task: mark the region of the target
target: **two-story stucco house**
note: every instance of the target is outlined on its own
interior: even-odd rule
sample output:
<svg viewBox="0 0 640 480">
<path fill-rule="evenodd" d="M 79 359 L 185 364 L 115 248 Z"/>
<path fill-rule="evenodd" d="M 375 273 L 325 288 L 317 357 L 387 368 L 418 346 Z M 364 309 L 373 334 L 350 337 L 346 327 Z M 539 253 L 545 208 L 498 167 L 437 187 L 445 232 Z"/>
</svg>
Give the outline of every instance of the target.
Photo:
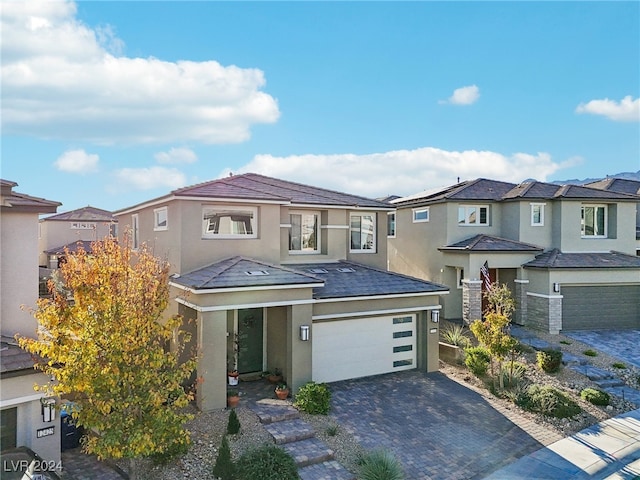
<svg viewBox="0 0 640 480">
<path fill-rule="evenodd" d="M 102 239 L 110 235 L 116 236 L 117 221 L 111 212 L 90 206 L 45 217 L 40 220 L 38 233 L 39 265 L 47 268 L 54 269 L 58 267 L 58 263 L 66 248 L 71 252 L 75 252 L 79 243 L 88 251 L 92 242 Z"/>
<path fill-rule="evenodd" d="M 448 319 L 463 319 L 467 322 L 480 318 L 483 310 L 482 293 L 485 287 L 480 269 L 487 268 L 491 281 L 507 284 L 514 294 L 517 306 L 514 318 L 515 323 L 539 327 L 553 333 L 562 330 L 593 328 L 640 328 L 640 258 L 636 256 L 636 207 L 640 196 L 571 185 L 563 186 L 533 181 L 519 185 L 486 179 L 476 179 L 431 192 L 425 192 L 392 201 L 397 211 L 391 214 L 395 232 L 389 238 L 389 269 L 450 286 L 451 292 L 444 300 L 443 316 Z"/>
<path fill-rule="evenodd" d="M 174 300 L 169 313 L 180 313 L 193 333 L 199 352 L 197 374 L 205 380 L 197 389 L 198 407 L 205 410 L 226 406 L 227 368 L 237 368 L 241 375 L 279 368 L 294 391 L 307 381 L 326 382 L 415 368 L 433 372 L 438 369 L 438 320 L 441 296 L 449 291 L 444 286 L 387 271 L 387 214 L 393 206 L 374 200 L 254 174 L 242 174 L 183 188 L 141 204 L 115 212 L 122 235 L 129 225 L 134 249 L 146 241 L 157 256 L 168 258 L 172 269 L 171 289 Z"/>
<path fill-rule="evenodd" d="M 46 460 L 60 462 L 60 433 L 59 420 L 55 414 L 51 417 L 51 409 L 42 405 L 43 393 L 34 391 L 34 383 L 46 384 L 49 378 L 35 369 L 31 355 L 20 348 L 14 338 L 15 334 L 36 337 L 37 321 L 28 310 L 22 310 L 21 305 L 34 309 L 38 296 L 38 239 L 37 234 L 39 214 L 55 213 L 60 203 L 19 193 L 13 190 L 17 183 L 0 179 L 0 325 L 2 337 L 0 344 L 0 429 L 2 450 L 18 446 L 28 446 Z"/>
</svg>

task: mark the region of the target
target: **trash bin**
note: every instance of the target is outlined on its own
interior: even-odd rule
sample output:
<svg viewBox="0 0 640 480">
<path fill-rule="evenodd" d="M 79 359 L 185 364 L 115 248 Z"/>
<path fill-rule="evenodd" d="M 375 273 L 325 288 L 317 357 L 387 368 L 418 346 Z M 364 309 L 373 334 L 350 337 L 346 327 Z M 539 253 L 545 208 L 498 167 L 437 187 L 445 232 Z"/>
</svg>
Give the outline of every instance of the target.
<svg viewBox="0 0 640 480">
<path fill-rule="evenodd" d="M 71 414 L 64 409 L 62 409 L 60 414 L 61 424 L 61 449 L 62 451 L 75 448 L 79 446 L 82 435 L 82 428 L 77 426 Z"/>
</svg>

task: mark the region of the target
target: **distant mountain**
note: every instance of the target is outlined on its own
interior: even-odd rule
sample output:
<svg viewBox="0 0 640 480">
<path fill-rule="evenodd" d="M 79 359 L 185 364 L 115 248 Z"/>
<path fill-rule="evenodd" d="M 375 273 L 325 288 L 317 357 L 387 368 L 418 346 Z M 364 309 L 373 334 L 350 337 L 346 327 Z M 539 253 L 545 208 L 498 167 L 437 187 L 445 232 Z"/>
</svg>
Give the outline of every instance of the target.
<svg viewBox="0 0 640 480">
<path fill-rule="evenodd" d="M 565 185 L 567 184 L 581 185 L 601 180 L 604 178 L 588 178 L 586 179 L 579 179 L 557 180 L 552 181 L 549 183 Z M 640 169 L 636 172 L 625 172 L 619 173 L 612 175 L 607 175 L 606 179 L 607 178 L 617 178 L 631 180 L 640 181 Z"/>
</svg>

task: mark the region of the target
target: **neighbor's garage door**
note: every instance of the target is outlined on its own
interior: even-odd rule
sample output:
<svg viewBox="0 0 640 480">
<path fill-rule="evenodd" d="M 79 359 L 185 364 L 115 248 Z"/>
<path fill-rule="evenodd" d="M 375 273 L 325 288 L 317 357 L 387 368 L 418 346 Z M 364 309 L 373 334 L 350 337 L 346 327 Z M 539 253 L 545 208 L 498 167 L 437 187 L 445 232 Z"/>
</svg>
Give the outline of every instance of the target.
<svg viewBox="0 0 640 480">
<path fill-rule="evenodd" d="M 563 286 L 561 293 L 563 295 L 562 306 L 563 330 L 617 329 L 640 328 L 640 285 L 623 285 L 621 286 Z"/>
<path fill-rule="evenodd" d="M 313 380 L 317 382 L 330 382 L 415 368 L 416 362 L 416 322 L 415 315 L 407 315 L 392 317 L 378 317 L 314 323 L 312 334 L 312 370 Z"/>
</svg>

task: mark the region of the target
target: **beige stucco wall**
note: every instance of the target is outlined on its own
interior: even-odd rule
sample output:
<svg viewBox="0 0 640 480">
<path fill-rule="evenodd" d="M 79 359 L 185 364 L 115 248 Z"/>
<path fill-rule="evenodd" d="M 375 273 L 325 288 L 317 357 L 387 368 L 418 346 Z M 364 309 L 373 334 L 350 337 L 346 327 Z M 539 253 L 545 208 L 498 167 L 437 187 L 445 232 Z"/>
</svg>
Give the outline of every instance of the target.
<svg viewBox="0 0 640 480">
<path fill-rule="evenodd" d="M 47 377 L 40 372 L 16 377 L 2 378 L 2 387 L 0 391 L 0 408 L 17 408 L 17 446 L 27 446 L 37 453 L 45 460 L 59 462 L 61 457 L 60 450 L 60 430 L 59 409 L 55 413 L 55 419 L 51 422 L 43 422 L 40 399 L 43 395 L 33 390 L 34 383 L 47 384 Z M 38 438 L 36 430 L 54 426 L 54 435 Z"/>
<path fill-rule="evenodd" d="M 34 213 L 10 213 L 3 210 L 0 220 L 0 324 L 3 335 L 12 336 L 17 333 L 27 336 L 35 336 L 37 322 L 29 312 L 21 310 L 21 305 L 31 308 L 35 307 L 38 296 L 38 266 L 37 262 L 38 254 L 38 215 Z"/>
</svg>

